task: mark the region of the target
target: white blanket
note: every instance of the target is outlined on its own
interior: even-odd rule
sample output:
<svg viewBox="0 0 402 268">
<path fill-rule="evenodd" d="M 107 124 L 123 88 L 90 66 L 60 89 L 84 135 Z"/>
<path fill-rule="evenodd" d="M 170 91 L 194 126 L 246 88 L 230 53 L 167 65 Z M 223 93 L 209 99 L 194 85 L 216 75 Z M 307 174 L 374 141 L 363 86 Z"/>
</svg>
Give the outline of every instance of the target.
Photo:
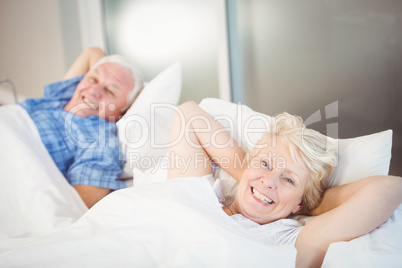
<svg viewBox="0 0 402 268">
<path fill-rule="evenodd" d="M 0 123 L 1 133 L 0 146 L 1 150 L 0 159 L 0 252 L 12 247 L 22 241 L 31 238 L 40 236 L 62 228 L 69 225 L 85 213 L 87 209 L 78 194 L 68 183 L 56 166 L 42 143 L 35 125 L 24 109 L 18 105 L 0 106 Z"/>
<path fill-rule="evenodd" d="M 270 263 L 276 267 L 294 267 L 296 250 L 291 246 L 276 247 L 262 244 L 244 229 L 225 214 L 205 177 L 181 178 L 118 191 L 103 199 L 78 221 L 69 228 L 37 240 L 25 247 L 6 254 L 0 258 L 0 267 L 148 267 L 267 267 Z"/>
</svg>

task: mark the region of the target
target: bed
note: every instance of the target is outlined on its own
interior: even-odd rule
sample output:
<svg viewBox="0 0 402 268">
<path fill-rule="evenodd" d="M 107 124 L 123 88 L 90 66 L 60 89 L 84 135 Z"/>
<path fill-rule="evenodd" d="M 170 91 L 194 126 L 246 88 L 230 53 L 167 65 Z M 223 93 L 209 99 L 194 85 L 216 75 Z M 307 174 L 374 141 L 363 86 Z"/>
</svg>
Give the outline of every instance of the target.
<svg viewBox="0 0 402 268">
<path fill-rule="evenodd" d="M 112 193 L 88 210 L 72 187 L 68 184 L 52 161 L 41 141 L 33 123 L 23 109 L 15 105 L 3 107 L 0 111 L 0 124 L 2 128 L 0 163 L 1 171 L 0 220 L 0 267 L 268 267 L 294 267 L 296 250 L 290 245 L 273 246 L 266 243 L 233 221 L 221 210 L 221 203 L 230 202 L 237 185 L 233 179 L 221 169 L 211 177 L 166 179 L 167 165 L 167 146 L 171 120 L 180 94 L 180 66 L 176 64 L 166 69 L 149 83 L 122 120 L 118 122 L 120 145 L 124 154 L 125 167 L 122 177 L 129 187 Z M 388 221 L 372 232 L 349 242 L 340 242 L 330 245 L 322 267 L 400 267 L 402 260 L 402 207 L 400 206 Z M 330 185 L 342 184 L 371 175 L 388 173 L 391 154 L 392 130 L 349 139 L 332 139 L 339 144 L 339 164 L 329 181 Z M 255 143 L 270 120 L 269 116 L 258 113 L 245 106 L 231 103 L 217 99 L 205 99 L 199 105 L 227 127 L 245 151 L 249 151 Z M 299 217 L 302 223 L 309 218 Z M 223 197 L 220 201 L 216 194 Z"/>
</svg>

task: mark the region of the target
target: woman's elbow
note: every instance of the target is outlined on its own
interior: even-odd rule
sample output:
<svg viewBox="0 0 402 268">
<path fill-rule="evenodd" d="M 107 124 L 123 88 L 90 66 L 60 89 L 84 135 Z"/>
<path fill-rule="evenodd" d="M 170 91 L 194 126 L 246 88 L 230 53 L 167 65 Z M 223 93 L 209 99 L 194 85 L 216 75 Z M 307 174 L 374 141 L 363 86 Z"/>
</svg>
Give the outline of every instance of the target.
<svg viewBox="0 0 402 268">
<path fill-rule="evenodd" d="M 383 195 L 391 205 L 399 206 L 401 204 L 402 200 L 402 177 L 398 176 L 386 176 L 386 177 L 381 180 L 380 179 L 381 184 L 383 187 Z"/>
<path fill-rule="evenodd" d="M 400 202 L 402 202 L 402 177 L 398 176 L 389 176 L 389 179 L 392 180 L 392 187 L 396 187 L 394 189 L 398 195 L 399 197 Z"/>
</svg>

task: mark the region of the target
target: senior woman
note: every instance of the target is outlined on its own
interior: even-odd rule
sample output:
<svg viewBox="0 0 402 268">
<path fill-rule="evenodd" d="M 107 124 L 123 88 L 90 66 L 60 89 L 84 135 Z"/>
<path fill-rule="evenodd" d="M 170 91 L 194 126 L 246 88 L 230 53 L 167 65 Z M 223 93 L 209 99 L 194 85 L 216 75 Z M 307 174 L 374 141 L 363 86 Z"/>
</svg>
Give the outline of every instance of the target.
<svg viewBox="0 0 402 268">
<path fill-rule="evenodd" d="M 295 236 L 294 245 L 297 250 L 296 267 L 320 267 L 330 243 L 341 241 L 347 241 L 368 233 L 386 221 L 402 201 L 402 181 L 400 177 L 386 176 L 376 176 L 362 179 L 350 184 L 335 187 L 325 190 L 326 181 L 336 165 L 336 150 L 323 135 L 313 130 L 305 128 L 301 118 L 284 113 L 274 118 L 269 130 L 257 144 L 247 160 L 247 156 L 223 126 L 193 102 L 187 102 L 181 105 L 174 118 L 170 140 L 169 156 L 178 155 L 190 163 L 186 170 L 173 166 L 168 170 L 168 178 L 204 176 L 212 173 L 211 160 L 225 170 L 240 183 L 233 203 L 228 207 L 222 208 L 229 216 L 239 214 L 248 219 L 261 225 L 267 225 L 286 218 L 290 215 L 300 213 L 316 216 L 301 228 L 291 231 Z M 248 165 L 242 165 L 244 158 Z"/>
</svg>

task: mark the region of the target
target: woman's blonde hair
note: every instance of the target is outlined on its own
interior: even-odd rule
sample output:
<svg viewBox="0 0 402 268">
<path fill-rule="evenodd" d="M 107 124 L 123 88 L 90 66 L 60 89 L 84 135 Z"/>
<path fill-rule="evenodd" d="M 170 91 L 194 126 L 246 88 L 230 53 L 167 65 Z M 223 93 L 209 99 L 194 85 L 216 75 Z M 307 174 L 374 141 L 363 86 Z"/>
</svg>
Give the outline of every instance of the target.
<svg viewBox="0 0 402 268">
<path fill-rule="evenodd" d="M 264 146 L 270 144 L 275 147 L 275 139 L 280 138 L 288 144 L 292 155 L 299 154 L 303 162 L 308 168 L 310 175 L 302 200 L 302 208 L 299 214 L 307 214 L 318 205 L 321 200 L 328 178 L 337 164 L 337 152 L 335 144 L 329 141 L 326 136 L 314 130 L 306 128 L 301 117 L 288 114 L 289 113 L 282 113 L 273 118 L 268 130 L 258 142 L 250 154 L 250 159 L 254 158 Z"/>
</svg>

